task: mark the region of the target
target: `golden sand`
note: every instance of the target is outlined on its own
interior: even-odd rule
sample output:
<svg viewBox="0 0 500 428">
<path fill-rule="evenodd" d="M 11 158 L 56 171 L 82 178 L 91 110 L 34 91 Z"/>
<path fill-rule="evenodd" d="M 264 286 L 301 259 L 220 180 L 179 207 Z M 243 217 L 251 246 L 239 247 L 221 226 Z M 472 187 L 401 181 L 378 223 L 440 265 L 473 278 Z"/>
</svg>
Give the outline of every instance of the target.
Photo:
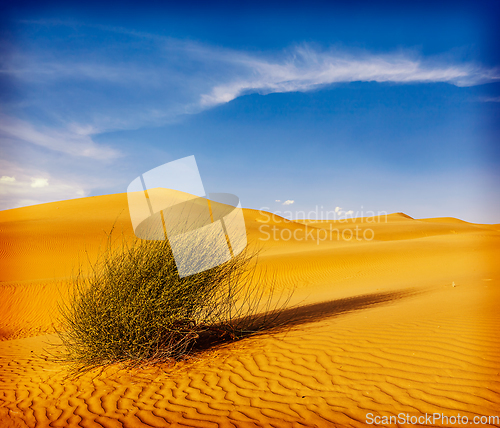
<svg viewBox="0 0 500 428">
<path fill-rule="evenodd" d="M 116 236 L 132 237 L 125 193 L 52 203 L 0 212 L 0 395 L 0 427 L 336 427 L 367 426 L 367 416 L 416 416 L 438 413 L 449 417 L 500 416 L 500 226 L 473 224 L 450 218 L 416 220 L 402 214 L 343 222 L 305 220 L 290 222 L 252 210 L 244 210 L 249 240 L 261 246 L 260 266 L 275 277 L 278 288 L 295 290 L 291 303 L 297 307 L 286 331 L 246 339 L 212 350 L 202 358 L 170 369 L 164 367 L 127 371 L 112 366 L 104 373 L 90 372 L 77 380 L 66 378 L 67 370 L 47 356 L 60 341 L 55 332 L 58 314 L 57 302 L 66 297 L 67 282 L 80 262 L 95 259 L 113 225 Z M 373 231 L 373 240 L 349 238 L 356 226 Z M 468 426 L 439 422 L 406 426 Z"/>
</svg>

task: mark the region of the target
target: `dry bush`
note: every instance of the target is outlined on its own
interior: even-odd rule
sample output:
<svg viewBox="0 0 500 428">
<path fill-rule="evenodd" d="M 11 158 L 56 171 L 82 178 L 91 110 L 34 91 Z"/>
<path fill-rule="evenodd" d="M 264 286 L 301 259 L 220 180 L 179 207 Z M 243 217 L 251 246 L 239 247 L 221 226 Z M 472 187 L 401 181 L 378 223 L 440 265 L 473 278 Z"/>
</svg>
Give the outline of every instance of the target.
<svg viewBox="0 0 500 428">
<path fill-rule="evenodd" d="M 270 327 L 289 301 L 290 296 L 274 295 L 272 278 L 268 275 L 256 274 L 258 252 L 247 249 L 225 263 L 204 271 L 182 278 L 178 274 L 173 254 L 168 241 L 136 240 L 131 243 L 123 243 L 117 251 L 110 238 L 106 250 L 99 260 L 91 265 L 90 274 L 83 274 L 81 269 L 74 277 L 71 297 L 67 303 L 61 306 L 63 328 L 60 335 L 65 346 L 65 352 L 62 360 L 71 365 L 74 372 L 83 372 L 93 368 L 119 362 L 132 366 L 163 362 L 175 362 L 198 350 L 215 345 L 223 341 L 239 339 Z M 208 258 L 214 250 L 208 245 L 202 248 Z"/>
</svg>

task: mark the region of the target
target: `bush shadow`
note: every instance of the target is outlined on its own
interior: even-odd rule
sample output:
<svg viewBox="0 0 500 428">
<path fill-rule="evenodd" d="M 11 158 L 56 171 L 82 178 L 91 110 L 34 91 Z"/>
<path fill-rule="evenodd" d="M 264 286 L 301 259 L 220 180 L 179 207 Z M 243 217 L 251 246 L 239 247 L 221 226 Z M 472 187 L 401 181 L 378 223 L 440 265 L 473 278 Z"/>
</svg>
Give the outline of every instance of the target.
<svg viewBox="0 0 500 428">
<path fill-rule="evenodd" d="M 366 294 L 345 298 L 287 308 L 279 309 L 268 312 L 243 317 L 233 321 L 235 325 L 234 331 L 239 331 L 238 326 L 244 326 L 237 337 L 231 337 L 226 334 L 220 335 L 211 330 L 200 334 L 191 350 L 191 355 L 209 350 L 229 342 L 234 342 L 259 335 L 272 334 L 299 328 L 304 325 L 321 321 L 346 314 L 393 303 L 399 300 L 412 297 L 422 292 L 414 289 L 380 293 Z"/>
</svg>

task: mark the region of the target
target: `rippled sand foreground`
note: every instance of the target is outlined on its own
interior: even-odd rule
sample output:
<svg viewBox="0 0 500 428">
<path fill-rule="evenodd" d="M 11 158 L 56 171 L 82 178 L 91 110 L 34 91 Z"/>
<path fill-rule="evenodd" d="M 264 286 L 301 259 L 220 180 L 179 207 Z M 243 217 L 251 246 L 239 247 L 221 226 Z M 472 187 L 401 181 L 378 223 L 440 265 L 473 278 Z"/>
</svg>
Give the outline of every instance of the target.
<svg viewBox="0 0 500 428">
<path fill-rule="evenodd" d="M 96 255 L 113 223 L 125 237 L 130 236 L 126 195 L 121 194 L 60 202 L 0 212 L 0 364 L 0 427 L 337 427 L 364 426 L 376 416 L 441 414 L 449 417 L 500 416 L 500 225 L 474 225 L 453 218 L 416 220 L 402 214 L 345 222 L 285 222 L 253 210 L 244 210 L 249 240 L 261 246 L 260 265 L 267 274 L 275 276 L 277 286 L 284 290 L 295 289 L 290 303 L 295 309 L 286 313 L 286 329 L 231 343 L 178 366 L 131 370 L 110 367 L 103 373 L 93 371 L 76 380 L 67 377 L 66 368 L 51 360 L 48 353 L 57 350 L 57 300 L 65 298 L 64 287 L 78 261 Z M 373 239 L 355 239 L 343 230 L 373 230 Z M 437 422 L 429 426 L 462 426 Z M 492 418 L 490 426 L 500 426 Z"/>
</svg>

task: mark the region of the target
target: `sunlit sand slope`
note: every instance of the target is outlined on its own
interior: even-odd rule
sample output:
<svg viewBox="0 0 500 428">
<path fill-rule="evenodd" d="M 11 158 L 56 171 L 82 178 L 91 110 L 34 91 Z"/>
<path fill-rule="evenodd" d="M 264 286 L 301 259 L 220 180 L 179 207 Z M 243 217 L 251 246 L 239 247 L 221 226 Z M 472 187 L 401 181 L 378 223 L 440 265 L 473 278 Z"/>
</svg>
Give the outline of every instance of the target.
<svg viewBox="0 0 500 428">
<path fill-rule="evenodd" d="M 203 358 L 173 368 L 163 367 L 132 371 L 111 367 L 101 374 L 94 371 L 77 380 L 67 379 L 66 369 L 48 358 L 48 352 L 57 352 L 57 300 L 66 298 L 67 282 L 80 262 L 96 258 L 114 224 L 115 237 L 132 238 L 126 195 L 121 194 L 60 202 L 0 212 L 0 336 L 0 427 L 169 427 L 330 427 L 367 426 L 368 419 L 383 416 L 417 417 L 434 413 L 450 417 L 493 416 L 500 416 L 500 229 L 499 225 L 475 225 L 451 218 L 416 220 L 402 214 L 345 221 L 290 221 L 255 210 L 244 210 L 249 241 L 261 248 L 259 266 L 266 275 L 274 275 L 278 290 L 295 289 L 291 303 L 295 308 L 282 314 L 287 329 L 268 333 L 209 351 Z M 436 420 L 423 426 L 466 426 Z M 500 420 L 489 419 L 487 426 L 500 426 Z"/>
</svg>

